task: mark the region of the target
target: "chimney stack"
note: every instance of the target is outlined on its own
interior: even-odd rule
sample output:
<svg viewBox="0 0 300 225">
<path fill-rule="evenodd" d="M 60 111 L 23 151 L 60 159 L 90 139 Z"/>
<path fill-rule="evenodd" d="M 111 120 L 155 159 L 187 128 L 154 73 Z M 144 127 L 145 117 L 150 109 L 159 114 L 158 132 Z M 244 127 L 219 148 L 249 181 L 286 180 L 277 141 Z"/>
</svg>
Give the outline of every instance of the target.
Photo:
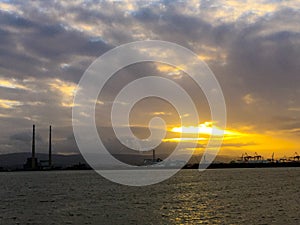
<svg viewBox="0 0 300 225">
<path fill-rule="evenodd" d="M 155 149 L 153 149 L 152 152 L 152 159 L 153 163 L 156 162 Z"/>
<path fill-rule="evenodd" d="M 34 168 L 35 170 L 36 165 L 35 164 L 35 125 L 33 125 L 32 141 L 32 157 L 31 161 L 32 165 L 31 164 L 33 170 Z"/>
<path fill-rule="evenodd" d="M 49 164 L 49 167 L 53 166 L 52 165 L 52 135 L 51 137 L 52 133 L 51 135 L 52 129 L 51 125 L 49 128 L 49 162 L 48 160 Z"/>
</svg>

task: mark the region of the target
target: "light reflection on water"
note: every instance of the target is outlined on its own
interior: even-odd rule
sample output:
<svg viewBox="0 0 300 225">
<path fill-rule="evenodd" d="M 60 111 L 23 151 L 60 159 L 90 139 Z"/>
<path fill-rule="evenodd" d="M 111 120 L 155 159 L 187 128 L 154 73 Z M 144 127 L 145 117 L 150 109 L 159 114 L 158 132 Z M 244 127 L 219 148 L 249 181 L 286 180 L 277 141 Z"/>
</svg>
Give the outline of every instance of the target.
<svg viewBox="0 0 300 225">
<path fill-rule="evenodd" d="M 10 173 L 0 173 L 1 188 L 0 193 L 1 200 L 0 209 L 0 224 L 300 224 L 299 216 L 300 208 L 300 193 L 299 189 L 300 181 L 300 168 L 275 168 L 273 169 L 244 169 L 210 170 L 201 173 L 196 170 L 184 170 L 166 182 L 146 187 L 131 187 L 118 185 L 108 181 L 91 171 L 28 172 Z"/>
</svg>

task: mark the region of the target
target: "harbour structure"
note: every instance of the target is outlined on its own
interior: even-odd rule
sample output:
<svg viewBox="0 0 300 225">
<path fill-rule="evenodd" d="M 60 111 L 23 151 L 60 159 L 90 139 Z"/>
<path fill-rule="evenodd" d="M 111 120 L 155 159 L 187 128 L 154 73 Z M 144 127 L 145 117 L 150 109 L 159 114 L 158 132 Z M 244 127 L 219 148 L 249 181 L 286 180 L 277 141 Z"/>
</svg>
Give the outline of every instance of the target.
<svg viewBox="0 0 300 225">
<path fill-rule="evenodd" d="M 267 160 L 266 161 L 262 155 L 258 155 L 256 151 L 253 156 L 249 155 L 246 153 L 244 153 L 241 157 L 241 159 L 234 161 L 232 162 L 235 163 L 254 163 L 258 164 L 263 163 L 271 163 L 274 158 L 274 154 L 273 152 L 272 159 L 272 160 L 269 159 Z"/>
<path fill-rule="evenodd" d="M 289 157 L 285 156 L 281 158 L 278 160 L 277 161 L 277 162 L 282 163 L 295 162 L 300 163 L 300 155 L 296 152 L 295 151 L 294 155 Z"/>
<path fill-rule="evenodd" d="M 230 163 L 251 163 L 255 164 L 270 163 L 283 163 L 296 162 L 300 163 L 300 157 L 298 153 L 296 152 L 295 151 L 294 156 L 288 157 L 285 156 L 275 160 L 274 156 L 274 152 L 272 155 L 272 158 L 268 158 L 266 161 L 263 156 L 259 155 L 255 152 L 253 156 L 249 155 L 246 153 L 242 154 L 241 158 Z"/>
<path fill-rule="evenodd" d="M 156 158 L 156 153 L 154 148 L 152 151 L 152 159 L 144 159 L 143 165 L 148 167 L 152 167 L 154 166 L 157 168 L 181 168 L 185 166 L 186 162 L 187 161 L 181 160 L 171 159 L 164 161 L 161 158 L 157 157 Z"/>
<path fill-rule="evenodd" d="M 295 151 L 294 156 L 290 157 L 289 156 L 289 161 L 296 161 L 300 162 L 300 155 L 296 152 Z"/>
</svg>

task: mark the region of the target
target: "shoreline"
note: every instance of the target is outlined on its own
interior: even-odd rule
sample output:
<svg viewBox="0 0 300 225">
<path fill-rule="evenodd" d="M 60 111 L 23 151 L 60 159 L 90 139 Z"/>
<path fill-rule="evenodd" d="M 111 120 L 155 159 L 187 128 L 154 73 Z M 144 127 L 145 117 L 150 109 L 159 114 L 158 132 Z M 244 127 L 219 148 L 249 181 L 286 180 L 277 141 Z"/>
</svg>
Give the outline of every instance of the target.
<svg viewBox="0 0 300 225">
<path fill-rule="evenodd" d="M 202 163 L 202 168 L 205 169 L 241 169 L 246 168 L 244 169 L 251 168 L 293 168 L 300 167 L 300 162 L 287 162 L 279 163 L 273 162 L 275 163 L 215 163 L 208 165 L 203 165 Z M 85 167 L 76 167 L 58 168 L 60 167 L 49 169 L 51 168 L 45 169 L 28 170 L 24 169 L 12 169 L 0 168 L 0 173 L 3 172 L 28 172 L 41 171 L 39 172 L 45 171 L 43 172 L 50 171 L 75 171 L 94 170 L 94 169 L 87 166 Z M 179 169 L 175 167 L 153 167 L 149 166 L 144 168 L 146 170 L 152 170 L 150 169 L 156 170 L 175 169 Z M 199 169 L 199 164 L 195 164 L 191 165 L 186 165 L 180 169 Z M 117 168 L 101 168 L 101 170 L 121 170 L 123 169 Z M 127 170 L 131 170 L 129 169 L 124 169 Z M 201 165 L 200 168 L 201 170 Z"/>
</svg>

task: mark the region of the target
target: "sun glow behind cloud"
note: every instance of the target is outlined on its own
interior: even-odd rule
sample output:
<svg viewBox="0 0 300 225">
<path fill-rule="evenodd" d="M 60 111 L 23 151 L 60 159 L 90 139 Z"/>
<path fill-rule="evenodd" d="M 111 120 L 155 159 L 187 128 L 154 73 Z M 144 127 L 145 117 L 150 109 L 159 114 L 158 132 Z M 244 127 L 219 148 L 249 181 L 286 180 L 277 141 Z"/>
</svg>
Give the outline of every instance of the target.
<svg viewBox="0 0 300 225">
<path fill-rule="evenodd" d="M 20 89 L 27 90 L 29 89 L 25 86 L 21 84 L 15 79 L 11 78 L 13 79 L 1 78 L 0 76 L 0 87 L 14 89 Z"/>
<path fill-rule="evenodd" d="M 163 139 L 163 142 L 174 143 L 185 143 L 186 147 L 185 150 L 190 151 L 194 151 L 194 154 L 203 153 L 210 138 L 214 139 L 219 138 L 224 134 L 223 139 L 223 143 L 220 150 L 220 154 L 225 155 L 234 155 L 238 156 L 242 152 L 247 152 L 250 154 L 257 152 L 264 155 L 267 157 L 273 152 L 275 152 L 281 157 L 285 155 L 286 148 L 293 149 L 297 148 L 297 142 L 294 140 L 287 137 L 279 132 L 275 133 L 261 133 L 253 129 L 253 127 L 240 127 L 239 130 L 227 129 L 223 130 L 215 125 L 213 122 L 205 122 L 196 127 L 195 126 L 191 126 L 173 127 L 168 131 L 175 134 L 180 134 L 182 137 L 175 137 L 167 138 Z M 195 148 L 191 148 L 187 145 L 190 143 L 197 143 L 199 146 Z M 193 136 L 198 133 L 198 138 Z M 212 136 L 213 132 L 215 134 Z"/>
<path fill-rule="evenodd" d="M 0 99 L 0 108 L 9 109 L 19 106 L 23 105 L 22 104 L 21 102 L 13 100 L 4 99 Z"/>
<path fill-rule="evenodd" d="M 0 11 L 11 12 L 9 13 L 13 12 L 17 12 L 21 14 L 22 14 L 20 10 L 17 10 L 19 9 L 15 6 L 14 5 L 3 2 L 0 2 Z"/>
<path fill-rule="evenodd" d="M 239 157 L 243 153 L 247 152 L 250 156 L 257 152 L 262 155 L 266 158 L 270 157 L 274 151 L 276 157 L 282 157 L 290 155 L 293 152 L 297 151 L 298 146 L 298 142 L 284 132 L 280 131 L 274 132 L 263 132 L 252 129 L 248 132 L 242 132 L 234 130 L 229 130 L 225 129 L 224 134 L 223 143 L 220 149 L 218 154 L 223 155 L 234 156 Z M 194 152 L 194 154 L 202 154 L 206 150 L 211 150 L 206 148 L 208 141 L 211 137 L 211 128 L 206 128 L 208 127 L 202 125 L 202 129 L 194 128 L 188 128 L 182 129 L 185 138 L 171 138 L 162 140 L 165 142 L 176 142 L 174 143 L 182 142 L 186 144 L 185 150 Z M 197 131 L 197 129 L 200 130 L 198 138 L 188 138 L 189 133 L 193 131 Z M 198 147 L 194 148 L 188 147 L 188 143 L 192 142 L 198 144 Z M 173 130 L 176 131 L 182 131 L 178 127 Z M 239 130 L 244 130 L 241 126 Z"/>
<path fill-rule="evenodd" d="M 237 131 L 231 130 L 226 129 L 224 130 L 215 125 L 215 123 L 211 122 L 205 122 L 196 126 L 188 126 L 174 127 L 169 130 L 172 134 L 173 133 L 181 134 L 181 138 L 176 137 L 163 139 L 164 142 L 195 142 L 208 141 L 212 135 L 213 138 L 221 138 L 224 140 L 229 140 L 231 139 L 244 137 L 249 135 L 251 134 L 242 133 Z M 195 134 L 199 136 L 195 138 Z M 194 137 L 189 137 L 192 136 Z"/>
<path fill-rule="evenodd" d="M 63 81 L 59 79 L 55 79 L 50 81 L 49 85 L 52 90 L 57 91 L 61 94 L 62 99 L 61 100 L 61 105 L 64 107 L 73 107 L 73 97 L 75 93 L 77 86 L 75 83 Z"/>
<path fill-rule="evenodd" d="M 205 122 L 201 124 L 200 123 L 198 127 L 192 126 L 184 127 L 186 126 L 179 127 L 175 127 L 171 129 L 171 132 L 173 132 L 185 134 L 193 134 L 197 133 L 200 135 L 206 135 L 223 136 L 221 135 L 228 136 L 245 136 L 246 134 L 241 133 L 237 131 L 227 130 L 223 130 L 215 125 L 214 124 L 213 122 Z"/>
</svg>

